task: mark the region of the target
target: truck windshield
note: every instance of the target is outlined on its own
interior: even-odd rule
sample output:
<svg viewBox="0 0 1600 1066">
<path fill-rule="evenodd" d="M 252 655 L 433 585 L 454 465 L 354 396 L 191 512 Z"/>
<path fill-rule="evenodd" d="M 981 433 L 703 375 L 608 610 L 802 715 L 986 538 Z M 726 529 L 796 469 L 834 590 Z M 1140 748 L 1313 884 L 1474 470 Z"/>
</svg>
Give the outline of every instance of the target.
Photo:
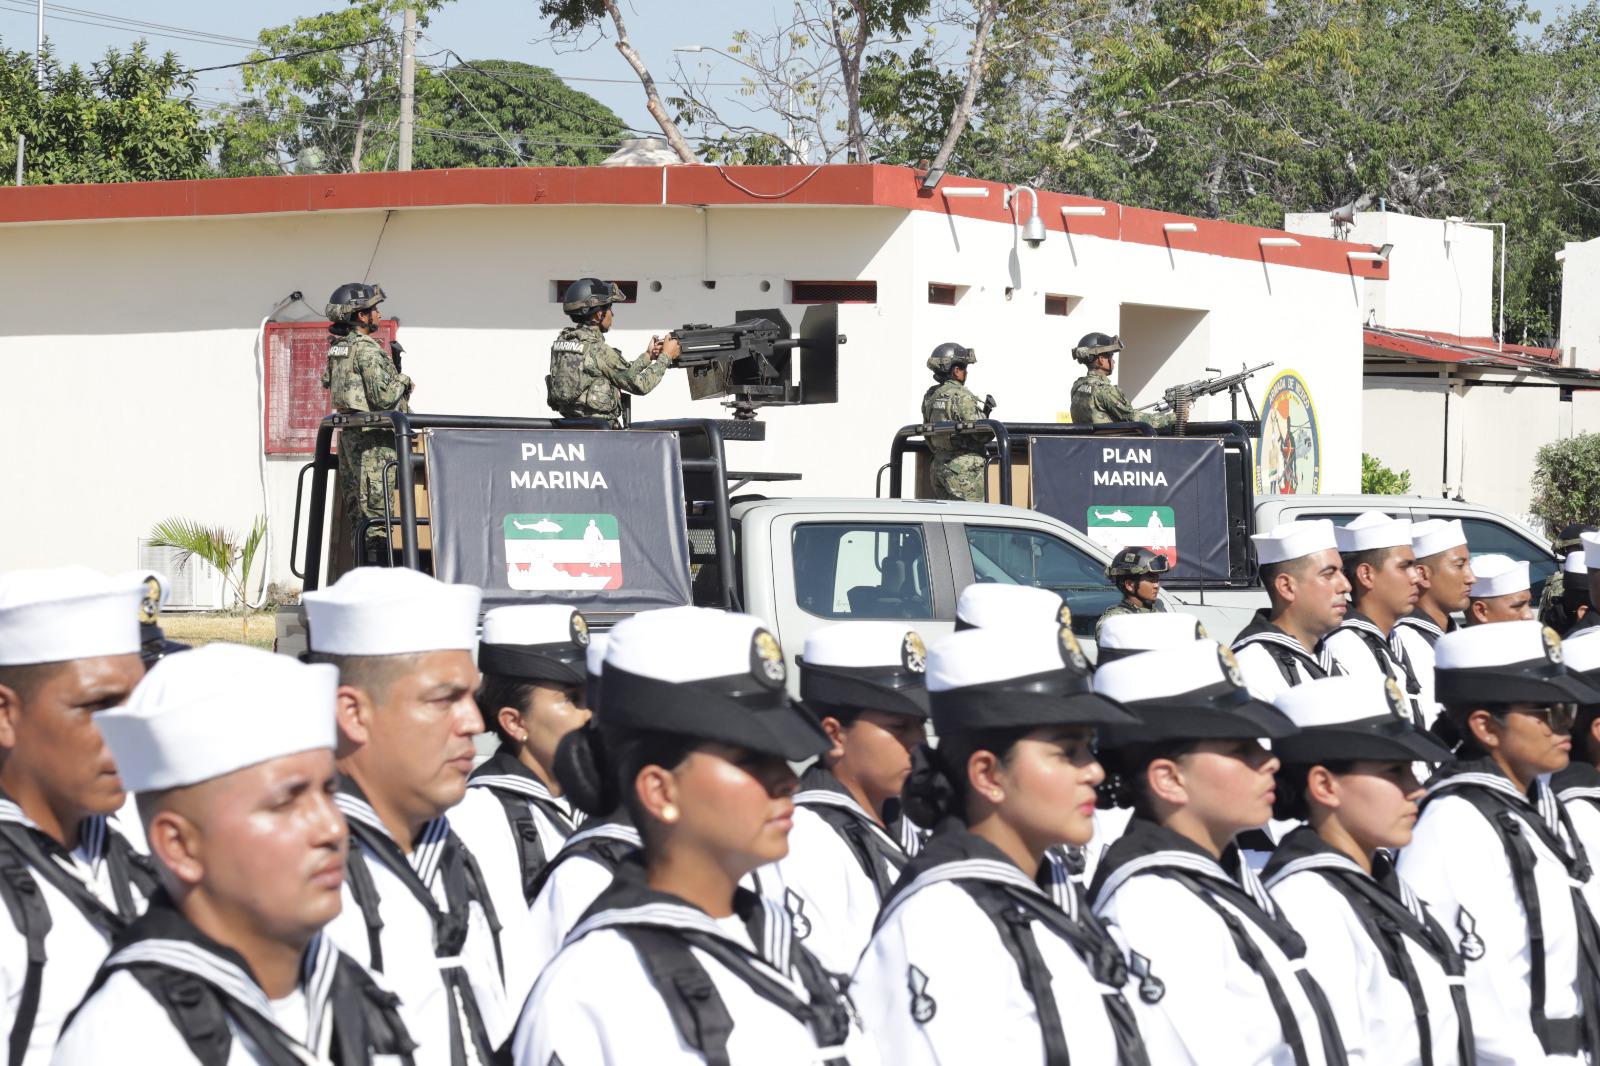
<svg viewBox="0 0 1600 1066">
<path fill-rule="evenodd" d="M 1028 585 L 1058 592 L 1072 610 L 1074 631 L 1083 636 L 1091 635 L 1098 616 L 1120 598 L 1104 575 L 1103 565 L 1085 552 L 1052 535 L 1013 528 L 968 526 L 966 533 L 975 579 L 979 583 L 989 582 Z"/>
</svg>

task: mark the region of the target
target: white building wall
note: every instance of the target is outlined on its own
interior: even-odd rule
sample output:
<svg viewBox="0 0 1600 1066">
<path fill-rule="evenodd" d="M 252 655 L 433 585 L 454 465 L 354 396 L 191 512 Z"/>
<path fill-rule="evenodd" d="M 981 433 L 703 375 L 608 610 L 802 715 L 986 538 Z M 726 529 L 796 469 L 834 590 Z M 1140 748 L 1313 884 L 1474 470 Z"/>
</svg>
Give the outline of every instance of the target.
<svg viewBox="0 0 1600 1066">
<path fill-rule="evenodd" d="M 1343 239 L 1381 247 L 1392 243 L 1388 281 L 1366 281 L 1367 324 L 1394 329 L 1439 332 L 1465 338 L 1492 338 L 1495 328 L 1495 289 L 1499 272 L 1495 229 L 1386 212 L 1358 212 Z M 1290 232 L 1323 237 L 1339 236 L 1326 213 L 1286 214 L 1284 228 Z"/>
<path fill-rule="evenodd" d="M 296 476 L 306 457 L 269 457 L 263 505 L 256 353 L 256 326 L 281 298 L 298 289 L 318 308 L 336 285 L 367 274 L 391 294 L 384 313 L 402 318 L 406 371 L 416 379 L 415 410 L 544 417 L 543 381 L 552 337 L 566 321 L 551 298 L 551 281 L 588 274 L 640 282 L 639 302 L 619 308 L 614 342 L 630 357 L 655 333 L 689 322 L 727 323 L 735 310 L 778 305 L 797 323 L 804 309 L 788 305 L 787 280 L 876 280 L 878 303 L 843 307 L 839 405 L 765 410 L 766 443 L 730 445 L 733 466 L 803 473 L 773 493 L 870 495 L 894 428 L 919 420 L 927 352 L 947 338 L 977 347 L 974 391 L 994 394 L 1007 421 L 1065 419 L 1070 385 L 1082 370 L 1068 354 L 1080 335 L 1098 329 L 1172 351 L 1158 371 L 1138 349 L 1125 356 L 1137 402 L 1153 401 L 1168 384 L 1206 376 L 1206 367 L 1277 361 L 1250 384 L 1258 404 L 1273 374 L 1295 368 L 1310 385 L 1323 435 L 1323 491 L 1356 491 L 1361 437 L 1361 284 L 1347 275 L 1053 232 L 1037 250 L 1018 242 L 1012 225 L 883 207 L 583 207 L 551 206 L 408 210 L 363 212 L 7 226 L 0 278 L 0 446 L 8 457 L 0 481 L 9 514 L 30 516 L 0 524 L 0 556 L 8 567 L 81 561 L 111 570 L 133 567 L 136 540 L 159 519 L 179 515 L 242 529 L 266 506 L 273 531 L 271 579 L 290 583 L 288 556 Z M 670 375 L 653 395 L 635 401 L 637 419 L 726 413 L 715 402 L 690 403 L 682 375 Z M 929 281 L 967 286 L 956 308 L 927 304 Z M 1046 293 L 1074 296 L 1068 316 L 1044 315 Z M 1196 418 L 1225 417 L 1225 395 L 1199 407 Z"/>
<path fill-rule="evenodd" d="M 1600 369 L 1600 300 L 1595 299 L 1600 287 L 1600 237 L 1583 242 L 1566 243 L 1562 255 L 1562 296 L 1559 329 L 1563 365 L 1588 369 Z"/>
</svg>

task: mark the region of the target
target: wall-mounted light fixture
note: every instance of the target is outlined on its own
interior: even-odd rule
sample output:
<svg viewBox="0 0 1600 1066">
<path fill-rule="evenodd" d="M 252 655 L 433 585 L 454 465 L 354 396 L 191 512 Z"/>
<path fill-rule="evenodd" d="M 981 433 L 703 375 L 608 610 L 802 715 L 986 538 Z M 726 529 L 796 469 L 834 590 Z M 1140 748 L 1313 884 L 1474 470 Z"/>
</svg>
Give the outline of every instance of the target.
<svg viewBox="0 0 1600 1066">
<path fill-rule="evenodd" d="M 1261 247 L 1300 247 L 1300 242 L 1294 238 L 1290 237 L 1263 237 L 1258 240 Z"/>
<path fill-rule="evenodd" d="M 1032 247 L 1038 247 L 1046 239 L 1047 231 L 1038 213 L 1037 192 L 1027 185 L 1019 185 L 1006 190 L 1004 195 L 1003 206 L 1010 209 L 1015 200 L 1023 192 L 1027 192 L 1031 198 L 1031 214 L 1022 227 L 1022 239 Z"/>
<path fill-rule="evenodd" d="M 1106 213 L 1105 207 L 1101 205 L 1066 205 L 1059 208 L 1063 218 L 1078 217 L 1103 217 Z"/>
<path fill-rule="evenodd" d="M 1192 233 L 1197 232 L 1197 225 L 1192 222 L 1171 222 L 1163 224 L 1163 229 L 1167 234 L 1178 233 Z"/>
<path fill-rule="evenodd" d="M 954 186 L 941 188 L 942 195 L 946 198 L 987 198 L 990 190 L 986 187 L 970 186 Z"/>
</svg>

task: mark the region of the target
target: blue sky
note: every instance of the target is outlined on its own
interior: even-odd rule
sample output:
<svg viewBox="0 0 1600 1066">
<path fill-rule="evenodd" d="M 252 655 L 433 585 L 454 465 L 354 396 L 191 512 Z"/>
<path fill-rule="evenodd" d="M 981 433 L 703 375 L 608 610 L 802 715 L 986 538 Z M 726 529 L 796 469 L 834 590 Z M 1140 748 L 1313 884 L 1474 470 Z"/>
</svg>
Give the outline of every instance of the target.
<svg viewBox="0 0 1600 1066">
<path fill-rule="evenodd" d="M 549 28 L 538 16 L 538 0 L 454 0 L 434 15 L 418 55 L 449 47 L 468 59 L 510 59 L 550 67 L 576 87 L 607 103 L 629 126 L 648 131 L 657 129 L 643 107 L 643 94 L 631 69 L 607 40 L 586 51 L 561 51 L 543 38 Z M 254 0 L 250 3 L 204 0 L 64 0 L 61 6 L 46 0 L 46 33 L 63 59 L 87 64 L 110 47 L 124 48 L 142 35 L 140 28 L 85 24 L 113 22 L 119 17 L 210 35 L 252 40 L 262 27 L 284 24 L 297 17 L 338 8 L 342 0 Z M 676 46 L 697 44 L 725 48 L 736 29 L 766 27 L 791 7 L 791 0 L 625 0 L 624 12 L 631 37 L 665 92 Z M 152 49 L 173 49 L 189 66 L 200 67 L 237 61 L 249 54 L 250 47 L 226 41 L 182 39 L 189 35 L 161 36 L 146 30 Z M 11 49 L 33 52 L 36 26 L 35 0 L 0 0 L 0 44 Z M 228 100 L 239 83 L 236 70 L 199 74 L 196 96 L 209 100 Z M 738 82 L 738 66 L 710 53 L 683 57 L 691 71 L 710 61 L 713 81 Z"/>
</svg>

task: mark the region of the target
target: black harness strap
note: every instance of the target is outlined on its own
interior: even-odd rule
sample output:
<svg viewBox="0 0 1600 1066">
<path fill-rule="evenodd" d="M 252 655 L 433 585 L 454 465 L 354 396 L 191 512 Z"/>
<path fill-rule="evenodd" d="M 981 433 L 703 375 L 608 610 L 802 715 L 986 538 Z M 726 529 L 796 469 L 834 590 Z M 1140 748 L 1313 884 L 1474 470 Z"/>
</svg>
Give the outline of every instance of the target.
<svg viewBox="0 0 1600 1066">
<path fill-rule="evenodd" d="M 1545 1012 L 1547 985 L 1545 937 L 1542 921 L 1542 908 L 1534 872 L 1536 859 L 1523 831 L 1525 826 L 1539 836 L 1578 880 L 1588 880 L 1587 862 L 1575 835 L 1571 837 L 1579 854 L 1574 858 L 1539 819 L 1522 817 L 1508 800 L 1489 788 L 1466 787 L 1443 793 L 1465 799 L 1484 817 L 1501 841 L 1512 875 L 1514 887 L 1526 917 L 1530 959 L 1530 1022 L 1547 1055 L 1576 1055 L 1585 1047 L 1600 1046 L 1597 1036 L 1600 993 L 1596 969 L 1600 961 L 1600 938 L 1579 887 L 1570 889 L 1580 941 L 1578 955 L 1579 968 L 1580 1014 L 1571 1018 L 1551 1019 Z M 1558 807 L 1561 819 L 1566 822 L 1565 809 Z"/>
<path fill-rule="evenodd" d="M 958 882 L 990 920 L 1014 963 L 1038 1015 L 1044 1047 L 1044 1066 L 1068 1066 L 1070 1058 L 1061 1015 L 1051 987 L 1051 975 L 1040 954 L 1031 926 L 1031 913 L 1001 888 L 987 882 L 964 880 Z"/>
<path fill-rule="evenodd" d="M 560 865 L 577 857 L 586 857 L 599 863 L 613 873 L 627 856 L 638 851 L 638 847 L 626 841 L 607 836 L 595 835 L 566 844 L 543 868 L 533 888 L 534 897 L 538 896 Z"/>
<path fill-rule="evenodd" d="M 362 915 L 367 933 L 369 956 L 368 966 L 375 972 L 384 973 L 384 962 L 381 937 L 383 926 L 379 905 L 379 898 L 370 870 L 357 848 L 352 847 L 347 851 L 346 874 L 353 898 Z"/>
<path fill-rule="evenodd" d="M 541 874 L 548 861 L 537 827 L 528 805 L 531 800 L 526 795 L 488 786 L 478 786 L 486 787 L 502 806 L 514 840 L 517 851 L 523 895 L 526 902 L 531 905 L 535 897 Z"/>
<path fill-rule="evenodd" d="M 863 872 L 874 885 L 880 901 L 886 897 L 907 858 L 902 854 L 894 854 L 852 811 L 826 803 L 804 804 L 806 809 L 820 818 L 836 832 L 849 848 Z"/>
<path fill-rule="evenodd" d="M 16 1016 L 11 1024 L 8 1060 L 10 1066 L 20 1066 L 26 1057 L 41 996 L 43 970 L 47 960 L 45 942 L 52 925 L 51 916 L 26 861 L 10 849 L 0 846 L 0 896 L 15 926 L 25 937 L 27 950 L 27 966 Z"/>
<path fill-rule="evenodd" d="M 727 1043 L 735 1024 L 712 980 L 682 939 L 659 929 L 644 927 L 632 927 L 623 931 L 639 954 L 653 985 L 662 996 L 677 1030 L 687 1044 L 701 1054 L 708 1066 L 729 1066 Z"/>
</svg>

